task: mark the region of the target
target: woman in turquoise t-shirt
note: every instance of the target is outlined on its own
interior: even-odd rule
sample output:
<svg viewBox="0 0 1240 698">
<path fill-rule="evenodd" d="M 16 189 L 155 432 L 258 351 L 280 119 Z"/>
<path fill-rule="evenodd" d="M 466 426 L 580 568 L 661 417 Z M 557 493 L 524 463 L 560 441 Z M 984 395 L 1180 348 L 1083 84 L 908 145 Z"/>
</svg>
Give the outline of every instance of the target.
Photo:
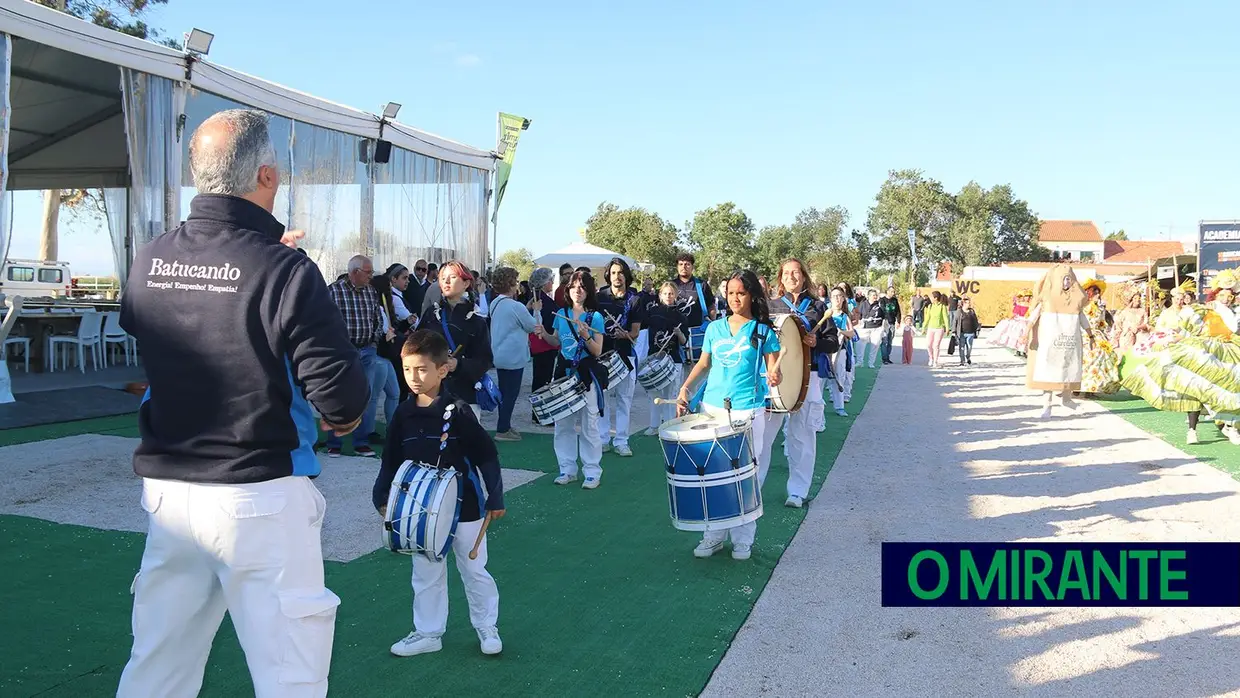
<svg viewBox="0 0 1240 698">
<path fill-rule="evenodd" d="M 588 272 L 575 272 L 567 282 L 566 303 L 568 307 L 557 311 L 553 323 L 555 334 L 540 333 L 549 344 L 559 347 L 560 378 L 577 371 L 580 361 L 589 357 L 597 357 L 601 354 L 604 328 L 604 319 L 597 304 L 593 279 Z M 598 430 L 599 415 L 602 408 L 602 391 L 597 383 L 591 383 L 585 393 L 586 407 L 555 422 L 554 447 L 559 467 L 559 475 L 553 483 L 566 486 L 577 479 L 579 455 L 581 471 L 585 478 L 582 488 L 595 489 L 600 483 L 602 450 Z"/>
<path fill-rule="evenodd" d="M 702 403 L 703 413 L 727 418 L 729 411 L 733 421 L 751 420 L 750 444 L 763 444 L 765 422 L 765 403 L 771 386 L 779 385 L 781 377 L 778 359 L 780 348 L 778 336 L 772 325 L 766 297 L 756 276 L 751 270 L 734 272 L 726 284 L 727 302 L 732 315 L 711 322 L 707 328 L 700 357 L 681 389 L 677 401 L 677 414 L 685 415 L 696 382 L 706 373 L 706 388 Z M 749 559 L 756 532 L 756 521 L 722 531 L 708 531 L 694 551 L 695 557 L 709 557 L 719 550 L 730 536 L 733 545 L 732 558 L 740 560 Z M 769 465 L 770 450 L 756 447 L 760 480 Z M 764 360 L 766 364 L 766 380 L 760 383 L 759 371 Z M 730 398 L 731 410 L 725 408 L 724 398 Z"/>
</svg>

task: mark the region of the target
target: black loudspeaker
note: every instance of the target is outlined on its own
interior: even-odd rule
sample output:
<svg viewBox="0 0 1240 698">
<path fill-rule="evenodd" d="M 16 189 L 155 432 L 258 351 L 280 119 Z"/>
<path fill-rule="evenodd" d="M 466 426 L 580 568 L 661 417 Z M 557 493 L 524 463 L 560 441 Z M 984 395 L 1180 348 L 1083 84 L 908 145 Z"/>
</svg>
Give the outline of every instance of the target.
<svg viewBox="0 0 1240 698">
<path fill-rule="evenodd" d="M 378 140 L 375 147 L 374 162 L 384 164 L 388 163 L 391 155 L 392 145 L 390 142 L 382 140 Z"/>
</svg>

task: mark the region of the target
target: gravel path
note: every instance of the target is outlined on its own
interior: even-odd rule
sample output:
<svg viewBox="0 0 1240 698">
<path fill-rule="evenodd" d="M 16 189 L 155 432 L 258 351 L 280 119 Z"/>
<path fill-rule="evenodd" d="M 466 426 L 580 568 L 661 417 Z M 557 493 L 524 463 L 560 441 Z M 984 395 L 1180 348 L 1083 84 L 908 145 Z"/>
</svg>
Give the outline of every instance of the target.
<svg viewBox="0 0 1240 698">
<path fill-rule="evenodd" d="M 880 542 L 901 540 L 988 541 L 1086 540 L 1097 541 L 1240 541 L 1240 483 L 1140 430 L 1100 406 L 1083 402 L 1073 415 L 1059 409 L 1051 420 L 1039 421 L 1040 397 L 1024 388 L 1021 365 L 1010 354 L 978 345 L 971 368 L 926 369 L 924 351 L 917 351 L 916 365 L 886 367 L 822 490 L 764 592 L 703 694 L 707 696 L 909 695 L 1202 696 L 1240 694 L 1240 609 L 883 609 L 880 600 Z"/>
</svg>

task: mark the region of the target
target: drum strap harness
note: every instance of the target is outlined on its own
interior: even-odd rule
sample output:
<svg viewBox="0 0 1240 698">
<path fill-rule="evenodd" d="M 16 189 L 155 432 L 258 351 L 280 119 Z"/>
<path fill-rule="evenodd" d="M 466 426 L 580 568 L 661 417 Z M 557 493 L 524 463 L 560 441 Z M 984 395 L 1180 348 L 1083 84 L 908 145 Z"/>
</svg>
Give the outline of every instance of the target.
<svg viewBox="0 0 1240 698">
<path fill-rule="evenodd" d="M 445 407 L 441 432 L 439 439 L 439 453 L 435 464 L 437 469 L 444 469 L 442 465 L 443 454 L 450 439 L 451 422 L 456 412 L 456 403 L 449 402 Z M 480 511 L 485 507 L 483 488 L 475 470 L 467 457 L 462 456 L 466 469 L 468 479 L 473 485 L 477 494 Z"/>
<path fill-rule="evenodd" d="M 631 288 L 627 288 L 624 296 L 622 300 L 622 311 L 620 317 L 617 319 L 611 316 L 610 313 L 605 313 L 608 318 L 612 319 L 614 324 L 627 332 L 630 325 L 628 319 L 632 305 L 637 302 L 637 293 Z M 620 354 L 621 358 L 630 371 L 634 369 L 634 364 L 629 355 Z M 632 340 L 629 340 L 630 353 L 634 351 L 634 345 Z"/>
<path fill-rule="evenodd" d="M 793 312 L 801 322 L 805 325 L 806 329 L 812 331 L 812 325 L 804 313 L 808 310 L 811 300 L 808 296 L 795 306 L 788 299 L 786 295 L 780 298 Z M 833 374 L 834 370 L 828 354 L 821 351 L 815 352 L 814 362 L 820 378 L 834 378 Z"/>
<path fill-rule="evenodd" d="M 605 392 L 609 374 L 596 358 L 591 356 L 583 357 L 584 345 L 584 340 L 578 339 L 576 348 L 572 362 L 571 370 L 576 370 L 580 379 L 587 385 L 587 390 L 591 385 L 596 393 L 600 418 L 604 413 Z M 592 323 L 594 311 L 587 311 L 582 317 L 583 322 L 589 327 Z M 569 334 L 573 334 L 572 328 L 565 316 L 557 314 L 556 323 L 564 319 L 564 325 Z M 571 316 L 571 308 L 566 311 Z"/>
</svg>

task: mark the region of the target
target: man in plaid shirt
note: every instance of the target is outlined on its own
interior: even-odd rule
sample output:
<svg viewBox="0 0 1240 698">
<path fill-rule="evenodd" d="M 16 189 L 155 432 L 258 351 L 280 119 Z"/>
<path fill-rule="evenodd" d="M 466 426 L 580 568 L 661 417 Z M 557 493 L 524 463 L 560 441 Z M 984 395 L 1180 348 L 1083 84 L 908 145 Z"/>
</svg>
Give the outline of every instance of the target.
<svg viewBox="0 0 1240 698">
<path fill-rule="evenodd" d="M 372 399 L 358 427 L 352 434 L 354 449 L 357 456 L 374 456 L 375 452 L 369 445 L 369 439 L 375 428 L 378 403 L 373 397 L 382 393 L 382 384 L 376 386 L 376 381 L 382 377 L 377 352 L 377 341 L 385 333 L 377 290 L 370 283 L 373 273 L 373 263 L 367 256 L 357 255 L 349 260 L 347 277 L 332 284 L 328 288 L 330 296 L 342 313 L 350 341 L 358 350 L 370 384 Z M 331 433 L 326 441 L 327 453 L 331 458 L 341 456 L 342 438 Z"/>
</svg>

